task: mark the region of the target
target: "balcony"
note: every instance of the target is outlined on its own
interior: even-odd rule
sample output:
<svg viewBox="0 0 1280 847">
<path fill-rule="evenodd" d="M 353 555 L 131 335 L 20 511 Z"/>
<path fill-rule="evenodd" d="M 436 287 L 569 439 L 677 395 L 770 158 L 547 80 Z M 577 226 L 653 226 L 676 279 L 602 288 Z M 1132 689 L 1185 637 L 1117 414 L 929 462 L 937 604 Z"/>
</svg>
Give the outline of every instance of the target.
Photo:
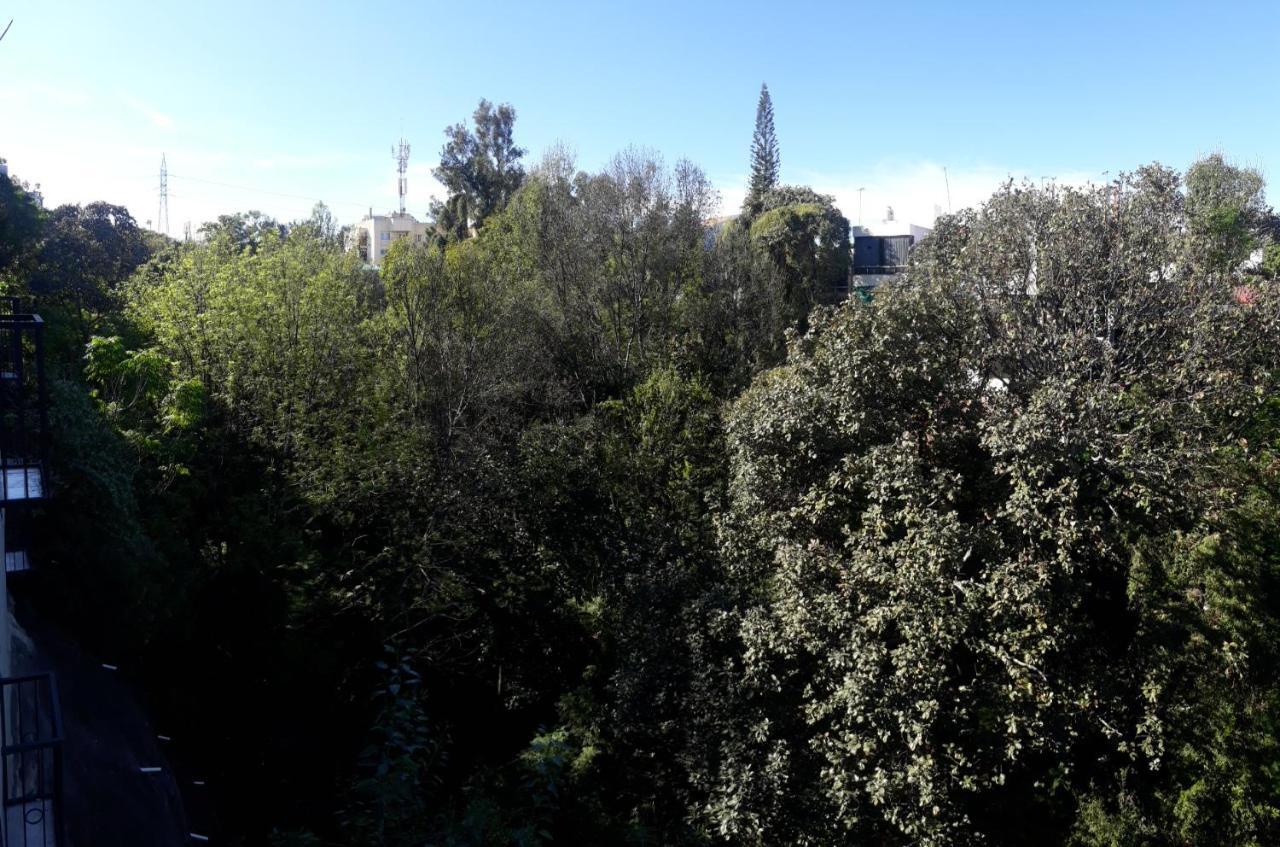
<svg viewBox="0 0 1280 847">
<path fill-rule="evenodd" d="M 58 847 L 63 843 L 61 814 L 62 794 L 62 755 L 63 729 L 56 682 L 52 673 L 45 673 L 0 679 L 0 801 L 3 807 L 3 827 L 0 831 L 0 847 Z"/>
<path fill-rule="evenodd" d="M 4 567 L 6 574 L 25 573 L 31 570 L 33 562 L 30 553 L 33 539 L 32 526 L 32 517 L 29 510 L 12 508 L 4 510 L 3 530 L 4 544 Z"/>
<path fill-rule="evenodd" d="M 40 316 L 21 311 L 18 298 L 0 296 L 0 506 L 44 499 L 47 494 L 45 473 L 47 445 L 47 408 L 43 353 L 44 325 Z"/>
<path fill-rule="evenodd" d="M 910 250 L 914 243 L 914 235 L 900 236 L 856 236 L 854 240 L 852 271 L 853 276 L 863 276 L 890 275 L 900 273 L 905 270 Z"/>
</svg>

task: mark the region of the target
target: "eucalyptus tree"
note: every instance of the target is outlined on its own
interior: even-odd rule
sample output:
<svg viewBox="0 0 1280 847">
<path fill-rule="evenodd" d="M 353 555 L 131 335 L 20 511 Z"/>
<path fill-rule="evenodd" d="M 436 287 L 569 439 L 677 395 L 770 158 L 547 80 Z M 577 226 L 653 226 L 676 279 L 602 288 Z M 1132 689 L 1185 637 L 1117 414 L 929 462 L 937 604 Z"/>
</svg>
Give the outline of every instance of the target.
<svg viewBox="0 0 1280 847">
<path fill-rule="evenodd" d="M 464 123 L 452 125 L 445 130 L 446 142 L 441 151 L 440 163 L 433 174 L 450 191 L 450 198 L 441 208 L 450 214 L 448 230 L 465 232 L 468 226 L 479 227 L 491 215 L 505 206 L 523 182 L 525 174 L 520 162 L 526 151 L 514 143 L 515 109 L 508 104 L 495 105 L 482 98 L 473 115 L 471 128 Z M 460 203 L 457 198 L 464 198 L 466 203 Z"/>
</svg>

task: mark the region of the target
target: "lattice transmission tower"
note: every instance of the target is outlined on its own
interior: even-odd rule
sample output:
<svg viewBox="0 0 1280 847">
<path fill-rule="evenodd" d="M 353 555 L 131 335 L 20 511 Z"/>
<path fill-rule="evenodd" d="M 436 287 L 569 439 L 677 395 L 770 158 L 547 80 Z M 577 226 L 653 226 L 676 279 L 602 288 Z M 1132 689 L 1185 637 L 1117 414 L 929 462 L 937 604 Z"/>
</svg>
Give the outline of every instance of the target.
<svg viewBox="0 0 1280 847">
<path fill-rule="evenodd" d="M 159 209 L 157 223 L 157 230 L 169 234 L 169 217 L 167 176 L 167 165 L 165 156 L 162 152 L 162 160 L 160 169 L 159 194 Z"/>
</svg>

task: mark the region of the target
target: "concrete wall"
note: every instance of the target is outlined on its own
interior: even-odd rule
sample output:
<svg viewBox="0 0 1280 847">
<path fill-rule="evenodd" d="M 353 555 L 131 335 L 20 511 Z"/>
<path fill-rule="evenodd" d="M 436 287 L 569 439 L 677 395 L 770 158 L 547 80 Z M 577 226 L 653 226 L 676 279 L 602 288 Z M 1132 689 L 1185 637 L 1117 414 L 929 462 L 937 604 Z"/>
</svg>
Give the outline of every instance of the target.
<svg viewBox="0 0 1280 847">
<path fill-rule="evenodd" d="M 417 221 L 411 214 L 396 214 L 367 216 L 359 222 L 353 225 L 348 237 L 347 250 L 356 249 L 359 234 L 362 230 L 368 234 L 369 253 L 368 262 L 375 267 L 380 265 L 387 249 L 397 240 L 408 238 L 417 243 L 424 243 L 430 238 L 431 228 L 429 224 Z"/>
</svg>

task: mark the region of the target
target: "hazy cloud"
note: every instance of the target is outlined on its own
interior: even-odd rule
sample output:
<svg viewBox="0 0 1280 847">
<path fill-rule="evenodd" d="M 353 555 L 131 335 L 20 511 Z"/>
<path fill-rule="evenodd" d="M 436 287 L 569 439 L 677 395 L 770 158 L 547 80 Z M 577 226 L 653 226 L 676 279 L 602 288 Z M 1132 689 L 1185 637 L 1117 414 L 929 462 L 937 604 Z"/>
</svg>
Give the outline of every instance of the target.
<svg viewBox="0 0 1280 847">
<path fill-rule="evenodd" d="M 276 169 L 297 169 L 302 170 L 335 167 L 350 163 L 353 157 L 349 154 L 331 152 L 327 153 L 301 154 L 276 154 L 255 158 L 251 163 L 256 168 L 269 170 Z"/>
<path fill-rule="evenodd" d="M 858 224 L 860 187 L 862 220 L 868 223 L 885 219 L 888 208 L 892 207 L 895 220 L 929 226 L 939 212 L 957 211 L 980 204 L 987 199 L 1007 180 L 1034 180 L 1053 179 L 1062 184 L 1081 184 L 1104 181 L 1103 175 L 1072 171 L 1040 174 L 1021 168 L 982 165 L 946 169 L 939 163 L 931 161 L 905 161 L 885 160 L 869 168 L 841 173 L 802 171 L 791 182 L 808 185 L 821 192 L 834 196 L 838 206 L 851 223 Z M 722 214 L 737 213 L 745 196 L 748 178 L 745 174 L 729 176 L 716 182 L 722 194 Z"/>
<path fill-rule="evenodd" d="M 121 99 L 124 104 L 150 121 L 153 126 L 164 131 L 172 131 L 175 123 L 171 117 L 151 107 L 142 101 L 130 95 L 121 95 Z"/>
</svg>

